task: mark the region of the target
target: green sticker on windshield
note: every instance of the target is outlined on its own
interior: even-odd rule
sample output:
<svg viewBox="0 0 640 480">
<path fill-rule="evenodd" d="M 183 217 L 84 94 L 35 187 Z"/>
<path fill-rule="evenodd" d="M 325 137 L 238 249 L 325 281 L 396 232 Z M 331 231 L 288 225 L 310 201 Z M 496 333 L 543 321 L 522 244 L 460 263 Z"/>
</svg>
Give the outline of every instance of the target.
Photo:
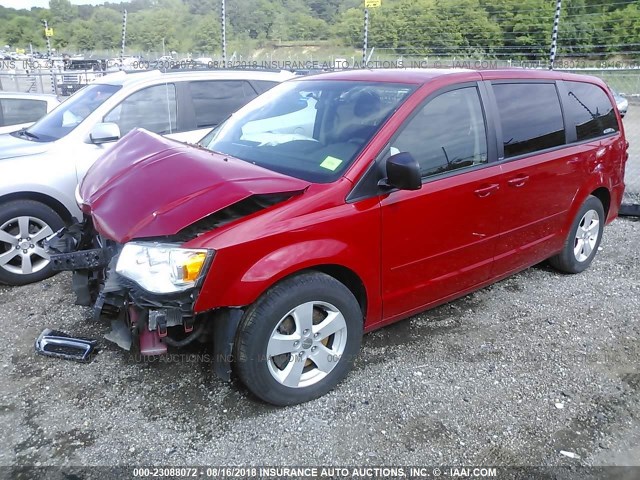
<svg viewBox="0 0 640 480">
<path fill-rule="evenodd" d="M 334 171 L 341 165 L 342 161 L 342 160 L 335 157 L 329 156 L 327 156 L 324 161 L 320 164 L 320 167 L 333 171 Z"/>
</svg>

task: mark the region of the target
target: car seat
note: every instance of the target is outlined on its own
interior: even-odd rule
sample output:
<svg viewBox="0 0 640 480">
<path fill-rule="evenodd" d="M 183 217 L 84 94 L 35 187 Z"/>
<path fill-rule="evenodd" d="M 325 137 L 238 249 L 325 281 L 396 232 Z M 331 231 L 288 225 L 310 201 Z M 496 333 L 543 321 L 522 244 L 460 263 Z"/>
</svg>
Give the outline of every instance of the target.
<svg viewBox="0 0 640 480">
<path fill-rule="evenodd" d="M 350 142 L 363 143 L 370 139 L 377 128 L 379 123 L 383 116 L 382 102 L 378 94 L 370 90 L 364 90 L 358 93 L 353 103 L 353 115 L 348 124 L 342 128 L 338 135 L 338 141 L 343 142 Z"/>
</svg>

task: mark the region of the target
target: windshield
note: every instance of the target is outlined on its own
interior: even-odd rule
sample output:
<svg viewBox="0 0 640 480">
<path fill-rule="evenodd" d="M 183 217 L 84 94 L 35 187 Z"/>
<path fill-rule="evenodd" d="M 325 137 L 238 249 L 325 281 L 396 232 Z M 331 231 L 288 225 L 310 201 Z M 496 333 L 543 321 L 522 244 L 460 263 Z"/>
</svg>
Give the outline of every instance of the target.
<svg viewBox="0 0 640 480">
<path fill-rule="evenodd" d="M 244 107 L 204 138 L 200 144 L 207 149 L 235 157 L 275 171 L 316 183 L 325 183 L 335 180 L 350 164 L 383 124 L 416 87 L 408 85 L 343 81 L 307 80 L 280 84 Z"/>
<path fill-rule="evenodd" d="M 35 141 L 44 142 L 49 142 L 57 140 L 65 136 L 78 126 L 85 118 L 122 87 L 102 84 L 91 84 L 78 91 L 68 99 L 25 131 L 15 133 L 14 135 L 21 135 Z"/>
</svg>

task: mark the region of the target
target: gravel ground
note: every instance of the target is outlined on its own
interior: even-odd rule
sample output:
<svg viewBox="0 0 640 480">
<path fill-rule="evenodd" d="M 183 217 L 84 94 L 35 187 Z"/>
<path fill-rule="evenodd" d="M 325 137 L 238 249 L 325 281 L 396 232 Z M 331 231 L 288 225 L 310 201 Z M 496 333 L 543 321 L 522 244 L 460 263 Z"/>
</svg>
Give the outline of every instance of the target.
<svg viewBox="0 0 640 480">
<path fill-rule="evenodd" d="M 73 305 L 69 276 L 61 275 L 42 283 L 18 288 L 0 287 L 0 326 L 6 333 L 7 345 L 0 353 L 0 465 L 17 467 L 35 465 L 149 465 L 154 464 L 239 465 L 385 465 L 640 465 L 640 223 L 620 219 L 606 230 L 601 252 L 588 272 L 573 276 L 560 275 L 543 264 L 459 300 L 366 336 L 355 370 L 333 393 L 307 404 L 281 409 L 261 404 L 236 382 L 229 385 L 213 378 L 204 347 L 195 348 L 169 362 L 145 362 L 108 344 L 89 365 L 38 356 L 33 351 L 33 341 L 46 326 L 100 339 L 109 326 L 90 320 L 90 310 Z M 574 452 L 579 458 L 564 457 L 559 450 Z"/>
</svg>

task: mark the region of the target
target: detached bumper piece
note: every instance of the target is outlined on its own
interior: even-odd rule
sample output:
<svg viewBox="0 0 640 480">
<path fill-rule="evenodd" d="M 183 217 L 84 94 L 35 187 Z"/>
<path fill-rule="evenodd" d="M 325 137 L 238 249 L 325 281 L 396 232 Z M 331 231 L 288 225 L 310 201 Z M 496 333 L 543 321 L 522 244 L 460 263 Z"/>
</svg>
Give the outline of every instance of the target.
<svg viewBox="0 0 640 480">
<path fill-rule="evenodd" d="M 89 363 L 98 350 L 98 342 L 95 340 L 71 337 L 71 336 L 63 332 L 49 329 L 45 329 L 39 336 L 35 343 L 35 349 L 37 353 L 46 356 Z"/>
<path fill-rule="evenodd" d="M 105 271 L 111 260 L 117 253 L 117 246 L 112 242 L 108 242 L 100 238 L 94 229 L 90 218 L 85 218 L 85 221 L 61 229 L 45 240 L 45 248 L 50 257 L 53 271 L 73 271 L 73 289 L 76 294 L 76 304 L 80 305 L 89 306 L 96 300 L 105 276 Z"/>
<path fill-rule="evenodd" d="M 52 256 L 52 269 L 55 271 L 62 271 L 88 269 L 94 269 L 103 268 L 108 265 L 108 259 L 106 249 L 91 249 L 70 253 L 56 254 Z"/>
</svg>

